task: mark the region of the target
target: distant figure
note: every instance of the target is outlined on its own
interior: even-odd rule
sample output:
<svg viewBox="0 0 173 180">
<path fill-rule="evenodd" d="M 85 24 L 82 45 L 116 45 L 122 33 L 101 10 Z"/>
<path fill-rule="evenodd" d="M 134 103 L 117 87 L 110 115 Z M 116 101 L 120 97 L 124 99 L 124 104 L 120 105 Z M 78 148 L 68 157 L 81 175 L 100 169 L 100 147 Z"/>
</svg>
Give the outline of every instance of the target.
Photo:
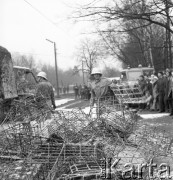
<svg viewBox="0 0 173 180">
<path fill-rule="evenodd" d="M 165 93 L 165 87 L 166 85 L 165 80 L 163 76 L 163 72 L 159 72 L 158 75 L 159 78 L 157 82 L 158 83 L 158 87 L 159 99 L 159 109 L 160 111 L 159 112 L 161 113 L 165 111 L 165 105 L 164 101 Z"/>
<path fill-rule="evenodd" d="M 140 90 L 142 91 L 143 95 L 145 95 L 145 93 L 147 90 L 147 83 L 144 76 L 142 75 L 139 76 L 139 82 L 138 80 Z"/>
<path fill-rule="evenodd" d="M 85 87 L 83 86 L 81 86 L 80 91 L 80 95 L 81 99 L 84 99 L 85 97 Z"/>
<path fill-rule="evenodd" d="M 81 95 L 82 89 L 82 85 L 81 84 L 77 87 L 79 88 L 78 93 L 79 98 L 83 99 L 82 98 Z"/>
<path fill-rule="evenodd" d="M 69 93 L 69 85 L 67 85 L 67 89 L 66 87 L 67 90 L 67 93 Z"/>
<path fill-rule="evenodd" d="M 170 107 L 172 107 L 171 103 L 172 104 L 170 100 L 171 100 L 169 96 L 170 92 L 170 87 L 171 89 L 170 85 L 172 77 L 171 76 L 171 71 L 168 69 L 166 69 L 166 73 L 165 84 L 165 94 L 164 98 L 165 106 L 165 110 L 166 112 L 170 112 L 171 117 L 173 115 L 173 111 L 171 110 L 172 108 Z"/>
<path fill-rule="evenodd" d="M 38 78 L 38 82 L 39 82 L 37 86 L 36 93 L 36 97 L 38 100 L 43 99 L 45 99 L 48 106 L 51 107 L 53 106 L 54 110 L 56 108 L 54 95 L 53 88 L 53 87 L 50 82 L 48 82 L 47 76 L 45 72 L 39 72 L 37 76 Z"/>
<path fill-rule="evenodd" d="M 84 88 L 85 98 L 83 99 L 88 100 L 90 99 L 89 94 L 90 96 L 90 91 L 87 85 L 84 85 Z"/>
<path fill-rule="evenodd" d="M 63 93 L 66 94 L 66 87 L 63 87 Z"/>
<path fill-rule="evenodd" d="M 77 84 L 74 86 L 75 99 L 77 99 L 79 95 L 79 88 Z"/>
<path fill-rule="evenodd" d="M 152 105 L 151 110 L 157 111 L 158 107 L 158 94 L 159 96 L 158 90 L 158 86 L 157 82 L 158 80 L 157 76 L 153 75 L 154 76 L 151 76 L 152 89 L 153 93 L 152 91 L 153 98 L 153 102 Z"/>
<path fill-rule="evenodd" d="M 59 92 L 61 95 L 62 91 L 62 87 L 59 87 Z"/>
</svg>

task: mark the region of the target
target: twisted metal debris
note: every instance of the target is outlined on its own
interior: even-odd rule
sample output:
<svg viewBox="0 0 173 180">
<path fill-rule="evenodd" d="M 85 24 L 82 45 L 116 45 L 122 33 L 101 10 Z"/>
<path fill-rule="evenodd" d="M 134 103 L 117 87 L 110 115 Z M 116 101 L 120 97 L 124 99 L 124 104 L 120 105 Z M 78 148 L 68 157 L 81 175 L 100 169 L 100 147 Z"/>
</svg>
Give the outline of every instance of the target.
<svg viewBox="0 0 173 180">
<path fill-rule="evenodd" d="M 130 87 L 128 84 L 124 85 L 120 84 L 116 84 L 115 86 L 114 83 L 111 87 L 111 88 L 115 95 L 117 99 L 120 104 L 130 104 L 128 103 L 133 104 L 140 103 L 144 102 L 144 97 L 139 87 L 137 86 Z"/>
<path fill-rule="evenodd" d="M 103 162 L 108 158 L 112 158 L 112 161 L 117 161 L 115 174 L 118 179 L 117 170 L 119 169 L 124 170 L 124 163 L 142 164 L 160 156 L 168 157 L 172 157 L 172 146 L 173 140 L 165 133 L 149 127 L 140 127 L 135 111 L 127 110 L 123 104 L 117 104 L 117 100 L 108 97 L 104 100 L 100 100 L 94 108 L 88 113 L 81 109 L 74 109 L 70 111 L 63 110 L 54 112 L 46 106 L 45 102 L 38 102 L 33 98 L 26 98 L 15 101 L 5 119 L 1 124 L 0 139 L 0 160 L 3 167 L 1 170 L 1 179 L 20 179 L 39 180 L 43 179 L 52 180 L 55 178 L 60 179 L 68 179 L 84 177 L 100 179 L 103 174 L 103 169 L 108 167 L 103 166 Z M 8 170 L 6 174 L 4 169 Z"/>
</svg>

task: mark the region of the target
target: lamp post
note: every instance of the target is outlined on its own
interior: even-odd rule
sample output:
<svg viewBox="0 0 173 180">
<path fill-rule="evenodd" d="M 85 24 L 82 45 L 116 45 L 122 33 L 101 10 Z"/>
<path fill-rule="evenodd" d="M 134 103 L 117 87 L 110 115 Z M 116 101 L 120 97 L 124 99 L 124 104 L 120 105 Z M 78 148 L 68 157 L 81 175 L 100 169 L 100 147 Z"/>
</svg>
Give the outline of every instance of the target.
<svg viewBox="0 0 173 180">
<path fill-rule="evenodd" d="M 58 73 L 57 60 L 56 47 L 56 43 L 48 39 L 46 39 L 48 42 L 49 40 L 49 42 L 54 44 L 54 52 L 55 60 L 55 64 L 56 78 L 57 92 L 57 98 L 59 98 L 59 88 L 58 77 Z"/>
</svg>

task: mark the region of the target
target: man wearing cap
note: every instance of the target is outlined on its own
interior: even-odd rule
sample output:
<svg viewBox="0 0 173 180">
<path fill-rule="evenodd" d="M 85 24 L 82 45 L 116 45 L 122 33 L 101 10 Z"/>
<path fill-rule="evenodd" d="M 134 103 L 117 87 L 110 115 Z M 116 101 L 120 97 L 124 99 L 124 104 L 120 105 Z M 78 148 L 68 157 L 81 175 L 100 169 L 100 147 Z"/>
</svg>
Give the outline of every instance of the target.
<svg viewBox="0 0 173 180">
<path fill-rule="evenodd" d="M 91 90 L 91 98 L 90 105 L 93 106 L 95 102 L 95 100 L 101 100 L 101 98 L 105 97 L 107 94 L 109 89 L 109 85 L 113 82 L 112 81 L 106 78 L 103 78 L 102 75 L 101 71 L 97 68 L 93 68 L 93 70 L 91 74 L 94 78 L 95 79 L 91 82 L 90 86 Z"/>
<path fill-rule="evenodd" d="M 50 82 L 48 82 L 46 73 L 44 72 L 39 72 L 37 76 L 38 78 L 38 83 L 39 81 L 36 91 L 36 97 L 38 100 L 41 99 L 45 99 L 47 104 L 50 108 L 52 105 L 54 109 L 56 108 L 54 94 L 53 87 Z"/>
</svg>

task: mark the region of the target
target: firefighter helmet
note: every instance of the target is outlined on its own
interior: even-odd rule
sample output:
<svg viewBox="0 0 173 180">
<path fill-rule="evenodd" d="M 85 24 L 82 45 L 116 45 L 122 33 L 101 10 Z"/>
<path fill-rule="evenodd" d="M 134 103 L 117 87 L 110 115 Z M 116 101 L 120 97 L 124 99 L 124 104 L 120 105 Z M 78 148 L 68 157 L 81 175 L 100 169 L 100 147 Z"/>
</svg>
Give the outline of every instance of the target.
<svg viewBox="0 0 173 180">
<path fill-rule="evenodd" d="M 101 70 L 97 68 L 93 68 L 91 75 L 98 74 L 102 75 L 102 74 Z"/>
<path fill-rule="evenodd" d="M 41 77 L 47 80 L 47 74 L 46 73 L 42 71 L 43 72 L 39 72 L 37 75 L 37 77 Z"/>
</svg>

